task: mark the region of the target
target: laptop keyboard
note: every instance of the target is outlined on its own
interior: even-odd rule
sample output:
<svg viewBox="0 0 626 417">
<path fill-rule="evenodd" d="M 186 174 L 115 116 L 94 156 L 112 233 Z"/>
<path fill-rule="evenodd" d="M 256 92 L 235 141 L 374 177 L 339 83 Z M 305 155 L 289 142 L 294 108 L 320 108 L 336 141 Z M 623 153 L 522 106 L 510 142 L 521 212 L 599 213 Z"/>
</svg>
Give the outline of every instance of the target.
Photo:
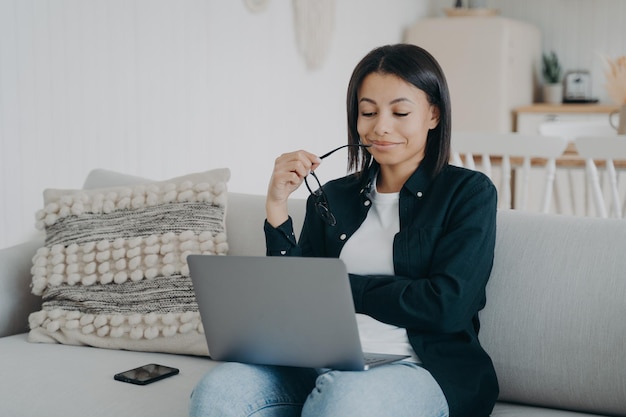
<svg viewBox="0 0 626 417">
<path fill-rule="evenodd" d="M 365 365 L 370 366 L 385 362 L 388 359 L 383 358 L 367 356 L 364 357 Z"/>
</svg>

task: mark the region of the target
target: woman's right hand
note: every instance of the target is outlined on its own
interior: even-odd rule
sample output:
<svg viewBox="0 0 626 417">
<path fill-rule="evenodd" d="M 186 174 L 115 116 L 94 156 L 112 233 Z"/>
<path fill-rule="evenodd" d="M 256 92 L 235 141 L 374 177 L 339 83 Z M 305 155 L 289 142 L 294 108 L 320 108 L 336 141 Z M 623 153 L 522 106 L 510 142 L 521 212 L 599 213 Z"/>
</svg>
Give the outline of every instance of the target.
<svg viewBox="0 0 626 417">
<path fill-rule="evenodd" d="M 276 159 L 273 172 L 269 183 L 266 201 L 266 214 L 268 222 L 273 226 L 276 227 L 285 222 L 288 218 L 288 209 L 287 205 L 288 197 L 301 185 L 305 178 L 309 173 L 320 165 L 321 159 L 316 155 L 306 151 L 302 150 L 283 154 Z"/>
</svg>

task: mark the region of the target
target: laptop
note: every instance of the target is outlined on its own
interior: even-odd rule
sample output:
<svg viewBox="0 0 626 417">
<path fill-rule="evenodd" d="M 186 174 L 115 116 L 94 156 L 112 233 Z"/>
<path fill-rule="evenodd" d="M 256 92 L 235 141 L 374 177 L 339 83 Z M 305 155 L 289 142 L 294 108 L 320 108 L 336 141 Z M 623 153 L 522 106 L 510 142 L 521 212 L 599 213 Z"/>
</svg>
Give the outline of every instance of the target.
<svg viewBox="0 0 626 417">
<path fill-rule="evenodd" d="M 187 259 L 210 355 L 213 360 L 246 363 L 359 371 L 403 359 L 409 356 L 369 353 L 362 352 L 347 271 L 343 262 L 335 258 L 267 257 L 189 255 Z"/>
</svg>

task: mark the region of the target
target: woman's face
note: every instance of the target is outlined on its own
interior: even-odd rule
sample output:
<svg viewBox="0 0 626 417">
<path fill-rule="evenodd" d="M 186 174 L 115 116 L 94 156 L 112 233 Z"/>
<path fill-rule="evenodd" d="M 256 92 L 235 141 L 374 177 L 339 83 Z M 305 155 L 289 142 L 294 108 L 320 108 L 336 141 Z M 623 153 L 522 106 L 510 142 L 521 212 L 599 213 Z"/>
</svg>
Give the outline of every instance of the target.
<svg viewBox="0 0 626 417">
<path fill-rule="evenodd" d="M 371 73 L 365 77 L 358 91 L 358 109 L 357 128 L 362 144 L 373 144 L 368 150 L 381 167 L 396 169 L 407 172 L 412 172 L 417 168 L 424 157 L 428 131 L 436 127 L 439 121 L 439 111 L 437 107 L 429 103 L 425 93 L 413 85 L 394 75 L 377 73 Z"/>
</svg>

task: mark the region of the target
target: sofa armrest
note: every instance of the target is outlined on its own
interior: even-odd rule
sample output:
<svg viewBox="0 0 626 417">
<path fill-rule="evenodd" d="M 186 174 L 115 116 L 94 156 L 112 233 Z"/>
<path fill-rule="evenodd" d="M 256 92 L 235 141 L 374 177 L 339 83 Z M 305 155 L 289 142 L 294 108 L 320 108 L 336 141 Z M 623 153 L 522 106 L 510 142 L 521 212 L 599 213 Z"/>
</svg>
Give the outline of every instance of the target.
<svg viewBox="0 0 626 417">
<path fill-rule="evenodd" d="M 41 299 L 31 294 L 30 290 L 32 258 L 39 247 L 43 246 L 43 239 L 34 239 L 25 243 L 0 250 L 0 337 L 21 333 L 28 331 L 28 314 L 41 309 Z"/>
</svg>

